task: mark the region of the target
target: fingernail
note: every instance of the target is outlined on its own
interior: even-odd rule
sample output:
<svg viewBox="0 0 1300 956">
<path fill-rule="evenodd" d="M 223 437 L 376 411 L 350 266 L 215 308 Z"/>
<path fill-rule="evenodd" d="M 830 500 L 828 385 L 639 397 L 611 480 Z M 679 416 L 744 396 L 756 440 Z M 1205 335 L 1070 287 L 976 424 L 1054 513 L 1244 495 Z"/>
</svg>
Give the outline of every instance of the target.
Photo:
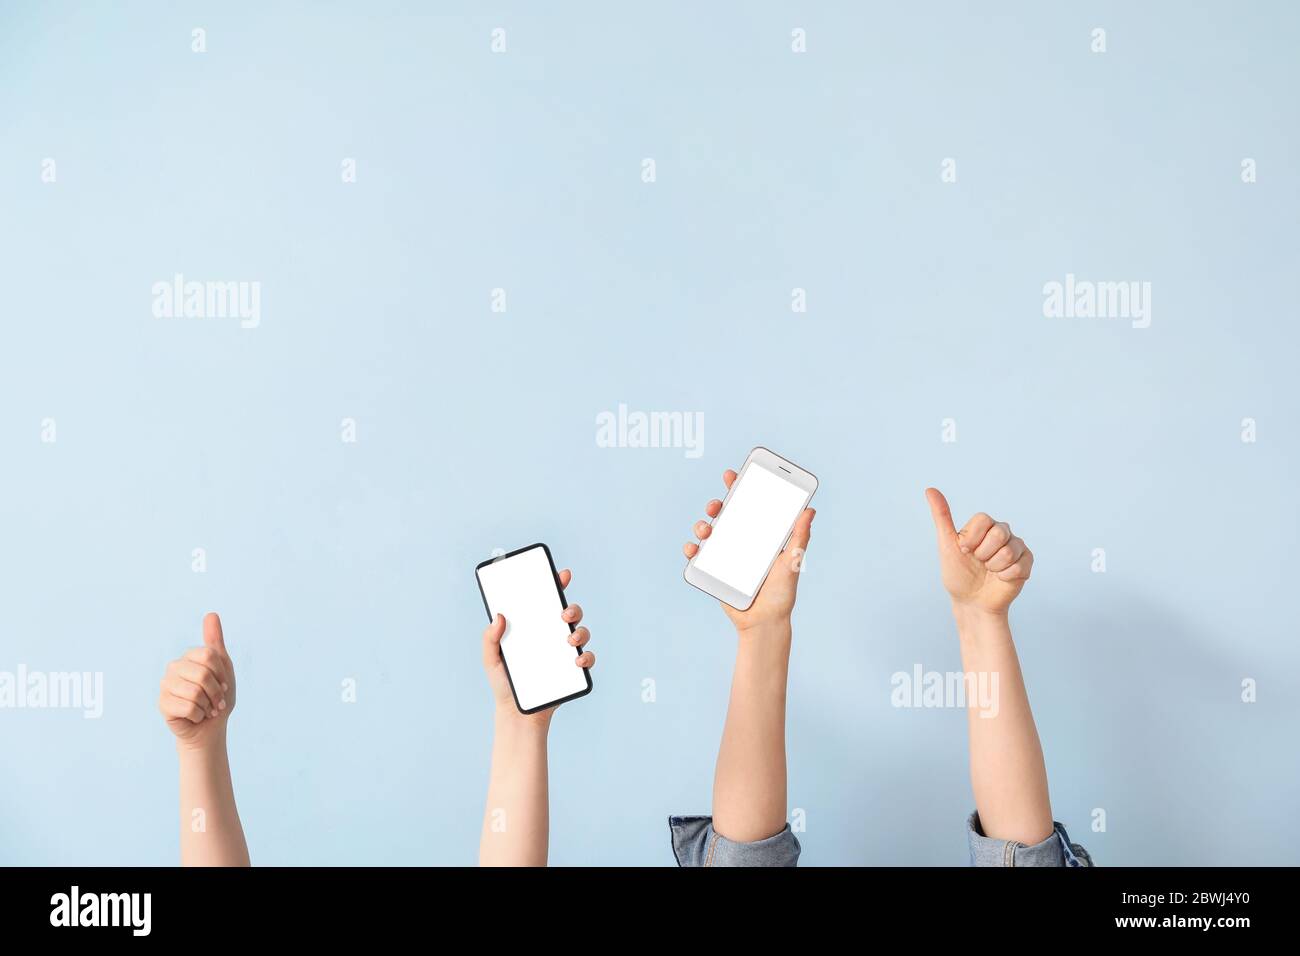
<svg viewBox="0 0 1300 956">
<path fill-rule="evenodd" d="M 229 692 L 229 686 L 227 683 L 223 683 L 222 686 L 223 691 L 228 692 Z"/>
<path fill-rule="evenodd" d="M 210 713 L 210 717 L 214 718 L 217 716 L 217 712 L 214 710 Z"/>
<path fill-rule="evenodd" d="M 960 551 L 965 554 L 969 552 L 969 548 L 964 545 L 960 545 Z"/>
<path fill-rule="evenodd" d="M 224 710 L 226 707 L 226 701 L 224 698 L 219 701 L 218 710 Z"/>
</svg>

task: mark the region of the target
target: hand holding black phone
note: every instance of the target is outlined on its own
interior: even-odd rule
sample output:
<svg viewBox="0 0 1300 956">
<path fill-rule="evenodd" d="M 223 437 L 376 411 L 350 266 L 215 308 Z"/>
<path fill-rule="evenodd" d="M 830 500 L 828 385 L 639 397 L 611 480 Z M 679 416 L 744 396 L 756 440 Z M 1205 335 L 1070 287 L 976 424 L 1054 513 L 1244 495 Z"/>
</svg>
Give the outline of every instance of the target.
<svg viewBox="0 0 1300 956">
<path fill-rule="evenodd" d="M 506 619 L 506 631 L 500 643 L 502 658 L 518 710 L 525 714 L 532 714 L 588 694 L 593 686 L 588 668 L 575 665 L 575 658 L 583 652 L 567 642 L 576 627 L 560 618 L 567 604 L 549 548 L 540 542 L 478 564 L 476 574 L 489 622 L 499 613 Z"/>
</svg>

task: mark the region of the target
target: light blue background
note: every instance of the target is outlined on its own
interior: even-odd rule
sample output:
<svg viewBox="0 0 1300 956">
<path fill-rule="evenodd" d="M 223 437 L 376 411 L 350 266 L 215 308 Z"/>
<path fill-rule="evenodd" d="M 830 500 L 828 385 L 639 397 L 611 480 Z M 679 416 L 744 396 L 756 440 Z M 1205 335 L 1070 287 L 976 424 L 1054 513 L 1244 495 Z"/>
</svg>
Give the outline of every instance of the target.
<svg viewBox="0 0 1300 956">
<path fill-rule="evenodd" d="M 819 474 L 818 518 L 797 608 L 789 706 L 790 804 L 806 812 L 805 864 L 964 863 L 963 818 L 970 808 L 963 712 L 890 707 L 894 671 L 960 667 L 922 488 L 944 488 L 960 521 L 978 509 L 1009 520 L 1037 554 L 1035 574 L 1012 614 L 1060 818 L 1103 864 L 1300 863 L 1300 677 L 1295 617 L 1297 268 L 1300 232 L 1299 14 L 1292 3 L 1020 4 L 689 3 L 490 6 L 463 4 L 6 4 L 0 16 L 0 669 L 104 671 L 106 714 L 0 710 L 0 860 L 7 863 L 164 864 L 177 859 L 176 756 L 154 702 L 165 662 L 198 641 L 202 612 L 220 610 L 241 683 L 230 735 L 238 799 L 256 864 L 473 863 L 488 771 L 491 711 L 478 656 L 484 613 L 471 571 L 490 551 L 545 540 L 575 578 L 598 655 L 593 696 L 561 708 L 551 732 L 552 863 L 671 864 L 665 816 L 707 811 L 735 641 L 718 607 L 682 582 L 680 546 L 725 469 L 761 442 Z M 262 324 L 152 318 L 150 285 L 175 274 L 262 282 Z M 1041 287 L 1070 271 L 1085 279 L 1151 281 L 1153 322 L 1043 318 Z M 636 410 L 703 412 L 706 454 L 596 447 L 595 416 L 623 402 Z M 358 419 L 358 444 L 340 442 L 341 418 Z M 358 183 L 340 183 L 342 158 L 357 158 Z M 507 289 L 508 313 L 489 311 L 491 288 Z M 808 53 L 790 53 L 792 28 L 808 30 Z M 1241 183 L 1241 158 L 1257 159 L 1259 182 Z M 791 313 L 792 288 L 807 288 L 809 312 Z M 190 571 L 192 548 L 208 549 L 208 573 Z M 358 704 L 339 702 L 345 677 L 358 680 Z M 190 52 L 194 26 L 207 28 L 208 53 Z M 957 159 L 958 183 L 939 182 L 944 157 Z M 1242 418 L 1258 420 L 1258 443 L 1240 441 Z M 1107 29 L 1108 53 L 1089 52 L 1095 26 Z M 508 54 L 488 50 L 496 26 L 507 29 Z M 1107 833 L 1089 832 L 1092 808 L 1107 810 Z M 658 182 L 640 182 L 642 158 L 656 158 Z M 1089 571 L 1094 547 L 1106 548 L 1107 574 Z M 1240 702 L 1245 677 L 1258 680 L 1258 703 Z M 39 441 L 45 417 L 57 419 L 57 444 Z M 57 184 L 39 181 L 45 157 L 57 160 Z M 957 420 L 957 443 L 939 441 L 946 417 Z"/>
</svg>

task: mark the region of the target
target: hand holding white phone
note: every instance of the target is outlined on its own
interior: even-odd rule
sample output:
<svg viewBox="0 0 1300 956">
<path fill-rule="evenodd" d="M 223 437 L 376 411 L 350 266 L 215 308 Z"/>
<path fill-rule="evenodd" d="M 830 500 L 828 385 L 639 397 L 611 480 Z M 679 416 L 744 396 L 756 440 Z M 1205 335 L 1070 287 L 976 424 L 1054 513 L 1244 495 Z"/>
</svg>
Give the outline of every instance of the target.
<svg viewBox="0 0 1300 956">
<path fill-rule="evenodd" d="M 684 575 L 687 582 L 719 599 L 738 627 L 744 629 L 763 619 L 790 614 L 815 511 L 807 506 L 817 487 L 817 477 L 762 447 L 752 450 L 740 472 L 728 470 L 723 477 L 728 490 L 725 500 L 712 500 L 705 508 L 713 523 L 698 521 L 694 530 L 701 543 L 688 543 L 683 550 L 689 560 Z"/>
</svg>

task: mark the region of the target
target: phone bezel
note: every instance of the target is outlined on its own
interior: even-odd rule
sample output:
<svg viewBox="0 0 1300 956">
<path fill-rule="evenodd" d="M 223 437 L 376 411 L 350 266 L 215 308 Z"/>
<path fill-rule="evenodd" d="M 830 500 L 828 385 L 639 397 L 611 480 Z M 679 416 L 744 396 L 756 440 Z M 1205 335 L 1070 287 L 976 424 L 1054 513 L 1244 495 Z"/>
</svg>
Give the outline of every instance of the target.
<svg viewBox="0 0 1300 956">
<path fill-rule="evenodd" d="M 493 615 L 487 600 L 479 573 L 483 568 L 539 548 L 545 553 L 563 610 L 568 607 L 567 601 L 549 547 L 544 543 L 538 542 L 481 562 L 475 568 L 475 575 L 489 623 L 493 620 Z M 582 669 L 586 682 L 586 689 L 565 697 L 528 709 L 522 707 L 510 671 L 505 646 L 501 650 L 502 661 L 516 706 L 522 715 L 531 715 L 558 706 L 563 703 L 585 696 L 591 692 L 594 686 L 589 667 Z M 570 634 L 576 630 L 575 623 L 569 623 Z M 575 647 L 575 656 L 580 656 L 583 650 Z"/>
<path fill-rule="evenodd" d="M 784 471 L 790 481 L 807 494 L 803 507 L 791 523 L 780 548 L 773 555 L 753 595 L 746 594 L 695 567 L 695 557 L 688 560 L 683 576 L 687 583 L 741 612 L 748 610 L 752 605 L 776 561 L 784 550 L 799 516 L 808 506 L 819 485 L 816 476 L 763 446 L 757 446 L 750 452 L 738 473 L 737 479 L 728 490 L 718 515 L 710 520 L 711 527 L 724 511 L 733 492 L 744 478 L 747 468 L 754 464 L 779 474 Z"/>
</svg>

